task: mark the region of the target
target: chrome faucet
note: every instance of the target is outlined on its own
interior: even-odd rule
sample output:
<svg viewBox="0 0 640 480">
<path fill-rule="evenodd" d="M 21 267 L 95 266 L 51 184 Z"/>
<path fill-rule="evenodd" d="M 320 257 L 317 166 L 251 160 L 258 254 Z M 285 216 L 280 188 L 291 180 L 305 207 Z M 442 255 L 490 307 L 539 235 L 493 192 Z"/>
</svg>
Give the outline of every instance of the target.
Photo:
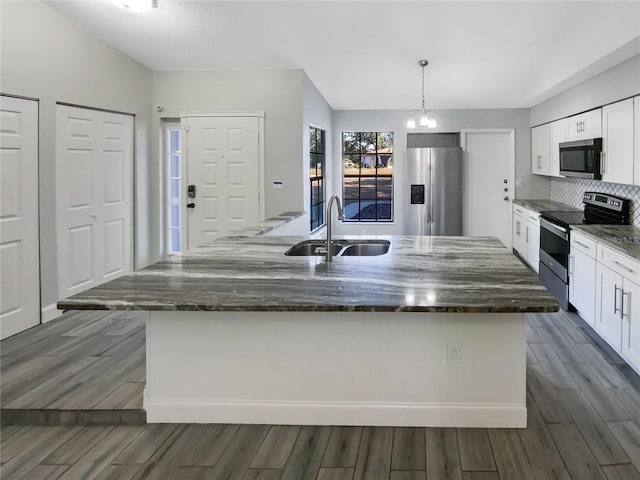
<svg viewBox="0 0 640 480">
<path fill-rule="evenodd" d="M 326 218 L 327 225 L 326 230 L 327 234 L 326 245 L 327 254 L 326 252 L 326 261 L 331 263 L 332 259 L 332 226 L 331 215 L 332 207 L 334 200 L 337 202 L 338 214 L 338 218 L 340 221 L 344 220 L 344 212 L 341 203 L 340 199 L 337 195 L 333 195 L 329 200 L 327 207 Z"/>
</svg>

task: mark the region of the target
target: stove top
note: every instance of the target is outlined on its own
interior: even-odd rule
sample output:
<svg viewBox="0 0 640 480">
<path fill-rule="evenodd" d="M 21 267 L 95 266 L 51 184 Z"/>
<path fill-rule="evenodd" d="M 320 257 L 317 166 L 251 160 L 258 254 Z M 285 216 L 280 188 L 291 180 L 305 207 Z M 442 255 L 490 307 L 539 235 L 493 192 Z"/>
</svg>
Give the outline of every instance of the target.
<svg viewBox="0 0 640 480">
<path fill-rule="evenodd" d="M 543 211 L 540 216 L 557 224 L 564 226 L 574 225 L 578 225 L 590 223 L 585 217 L 584 212 L 580 211 Z"/>
</svg>

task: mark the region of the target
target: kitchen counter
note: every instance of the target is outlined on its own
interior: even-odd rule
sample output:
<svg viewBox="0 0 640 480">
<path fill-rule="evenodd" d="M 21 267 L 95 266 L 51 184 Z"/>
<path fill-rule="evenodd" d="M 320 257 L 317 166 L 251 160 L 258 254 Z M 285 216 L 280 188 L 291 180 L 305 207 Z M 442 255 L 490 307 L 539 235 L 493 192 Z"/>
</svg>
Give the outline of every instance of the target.
<svg viewBox="0 0 640 480">
<path fill-rule="evenodd" d="M 558 202 L 545 199 L 515 199 L 512 201 L 516 204 L 528 209 L 539 213 L 543 211 L 582 211 L 582 209 L 578 208 Z"/>
<path fill-rule="evenodd" d="M 640 261 L 640 228 L 630 225 L 572 225 L 571 229 L 579 232 L 592 238 L 596 241 L 635 259 Z"/>
<path fill-rule="evenodd" d="M 323 256 L 291 257 L 283 255 L 286 250 L 307 237 L 285 236 L 235 236 L 220 239 L 181 255 L 170 256 L 146 268 L 58 302 L 58 309 L 181 311 L 368 311 L 405 312 L 553 312 L 559 309 L 556 301 L 538 281 L 537 277 L 522 265 L 497 239 L 485 237 L 427 237 L 397 236 L 379 237 L 391 241 L 390 251 L 386 255 L 367 257 L 334 257 L 334 262 L 326 263 Z"/>
</svg>

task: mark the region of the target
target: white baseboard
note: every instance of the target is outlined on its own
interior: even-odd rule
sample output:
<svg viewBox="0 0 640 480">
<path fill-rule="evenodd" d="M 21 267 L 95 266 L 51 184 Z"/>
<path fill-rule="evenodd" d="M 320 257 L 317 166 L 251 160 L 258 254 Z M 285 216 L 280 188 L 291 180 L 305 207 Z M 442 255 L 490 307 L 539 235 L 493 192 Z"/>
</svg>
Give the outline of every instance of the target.
<svg viewBox="0 0 640 480">
<path fill-rule="evenodd" d="M 44 307 L 41 310 L 41 320 L 43 324 L 55 319 L 59 317 L 63 314 L 63 310 L 57 309 L 57 305 L 55 303 Z"/>
<path fill-rule="evenodd" d="M 144 409 L 147 411 L 147 423 L 229 423 L 252 424 L 304 425 L 382 426 L 458 427 L 463 428 L 527 428 L 527 406 L 509 405 L 400 404 L 343 403 L 245 402 L 187 401 L 178 403 L 174 401 L 147 400 L 145 391 Z"/>
</svg>

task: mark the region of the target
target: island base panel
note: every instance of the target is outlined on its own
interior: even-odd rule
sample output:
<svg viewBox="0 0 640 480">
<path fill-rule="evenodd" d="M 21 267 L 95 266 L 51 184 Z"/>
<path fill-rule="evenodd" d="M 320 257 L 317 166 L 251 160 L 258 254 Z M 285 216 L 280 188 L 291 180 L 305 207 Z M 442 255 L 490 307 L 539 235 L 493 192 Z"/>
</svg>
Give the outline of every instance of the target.
<svg viewBox="0 0 640 480">
<path fill-rule="evenodd" d="M 507 427 L 522 428 L 526 426 L 526 326 L 524 314 L 323 312 L 161 312 L 148 312 L 147 325 L 147 383 L 144 394 L 144 405 L 149 423 L 245 423 L 270 424 L 428 426 L 435 427 Z"/>
</svg>

